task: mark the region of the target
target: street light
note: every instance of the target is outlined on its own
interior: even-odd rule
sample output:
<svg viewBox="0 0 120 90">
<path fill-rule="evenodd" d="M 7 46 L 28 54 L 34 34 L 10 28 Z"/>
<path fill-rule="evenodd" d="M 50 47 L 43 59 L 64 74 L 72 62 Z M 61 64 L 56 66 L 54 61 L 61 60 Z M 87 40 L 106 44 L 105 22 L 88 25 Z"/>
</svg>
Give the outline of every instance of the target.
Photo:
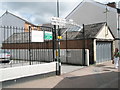
<svg viewBox="0 0 120 90">
<path fill-rule="evenodd" d="M 58 27 L 58 38 L 57 36 L 58 42 L 58 70 L 56 74 L 59 75 L 61 75 L 61 67 L 60 54 L 60 41 L 61 37 L 60 39 L 61 35 L 59 27 L 59 24 Z M 59 19 L 59 0 L 57 0 L 57 16 Z"/>
</svg>

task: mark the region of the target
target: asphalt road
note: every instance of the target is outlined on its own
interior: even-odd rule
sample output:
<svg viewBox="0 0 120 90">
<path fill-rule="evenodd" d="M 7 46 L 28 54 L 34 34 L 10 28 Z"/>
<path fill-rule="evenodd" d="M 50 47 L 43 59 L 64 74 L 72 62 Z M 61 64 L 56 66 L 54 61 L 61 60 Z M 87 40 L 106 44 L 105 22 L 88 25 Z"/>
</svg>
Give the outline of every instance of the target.
<svg viewBox="0 0 120 90">
<path fill-rule="evenodd" d="M 92 66 L 76 71 L 71 73 L 72 75 L 72 76 L 70 75 L 69 77 L 69 74 L 67 78 L 67 76 L 54 87 L 55 88 L 119 88 L 120 84 L 119 86 L 120 78 L 120 71 L 119 73 L 120 67 L 117 69 L 115 69 L 113 64 L 110 63 L 112 62 L 108 62 L 94 66 Z M 79 74 L 82 73 L 81 75 Z"/>
<path fill-rule="evenodd" d="M 68 77 L 65 78 L 54 87 L 55 88 L 117 88 L 118 86 L 118 73 L 116 72 L 106 72 L 108 73 L 103 73 L 91 75 L 80 76 L 76 76 Z"/>
</svg>

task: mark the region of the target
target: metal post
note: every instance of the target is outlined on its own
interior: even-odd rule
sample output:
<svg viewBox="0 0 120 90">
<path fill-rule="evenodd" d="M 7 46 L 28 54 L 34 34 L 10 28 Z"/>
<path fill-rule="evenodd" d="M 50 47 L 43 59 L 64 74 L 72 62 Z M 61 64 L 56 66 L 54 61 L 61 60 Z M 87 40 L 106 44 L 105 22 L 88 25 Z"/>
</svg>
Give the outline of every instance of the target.
<svg viewBox="0 0 120 90">
<path fill-rule="evenodd" d="M 83 65 L 85 65 L 85 59 L 86 61 L 85 53 L 86 55 L 85 50 L 85 28 L 83 23 Z"/>
<path fill-rule="evenodd" d="M 68 49 L 67 45 L 68 47 L 67 42 L 67 30 L 66 32 L 66 61 L 68 64 L 68 50 L 67 47 Z"/>
<path fill-rule="evenodd" d="M 59 17 L 59 0 L 57 0 L 57 17 Z"/>
<path fill-rule="evenodd" d="M 58 66 L 59 70 L 57 74 L 57 75 L 61 75 L 61 67 L 60 54 L 60 39 L 59 37 L 58 39 Z M 59 0 L 57 0 L 57 17 L 59 17 Z M 60 38 L 61 35 L 59 27 L 59 24 L 58 26 L 58 35 Z"/>
<path fill-rule="evenodd" d="M 56 26 L 55 24 L 53 30 L 52 28 L 53 38 L 53 60 L 54 62 L 56 57 L 55 56 L 56 44 Z"/>
<path fill-rule="evenodd" d="M 54 30 L 53 37 L 54 39 L 53 40 L 54 46 L 53 44 L 53 49 L 54 53 L 53 51 L 54 55 L 54 61 L 57 61 L 57 57 L 56 52 L 57 54 L 56 47 L 56 37 L 57 39 L 56 34 L 56 25 L 54 25 Z M 58 63 L 56 63 L 56 74 L 56 76 L 58 72 L 58 68 L 57 67 L 58 67 Z"/>
<path fill-rule="evenodd" d="M 58 60 L 59 68 L 58 66 L 59 70 L 58 75 L 61 75 L 61 67 L 60 54 L 60 40 L 58 40 Z"/>
<path fill-rule="evenodd" d="M 31 26 L 29 26 L 29 65 L 31 65 L 31 51 L 30 47 L 31 41 L 30 32 L 31 34 Z"/>
<path fill-rule="evenodd" d="M 55 38 L 54 33 L 54 29 L 52 27 L 52 36 L 53 36 L 52 40 L 53 52 L 53 61 L 55 61 L 55 56 L 54 52 L 55 48 Z"/>
</svg>

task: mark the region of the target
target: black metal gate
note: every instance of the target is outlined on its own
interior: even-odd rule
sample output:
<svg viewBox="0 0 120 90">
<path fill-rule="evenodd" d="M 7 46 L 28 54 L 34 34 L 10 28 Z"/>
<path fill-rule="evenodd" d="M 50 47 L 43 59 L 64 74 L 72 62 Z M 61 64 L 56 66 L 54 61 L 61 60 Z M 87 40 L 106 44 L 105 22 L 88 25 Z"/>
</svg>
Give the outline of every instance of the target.
<svg viewBox="0 0 120 90">
<path fill-rule="evenodd" d="M 48 32 L 52 32 L 52 35 L 53 33 L 53 28 L 49 27 L 41 27 L 37 28 L 29 27 L 28 29 L 15 27 L 11 26 L 0 26 L 0 32 L 1 36 L 0 41 L 0 45 L 1 49 L 0 50 L 3 51 L 3 58 L 1 55 L 0 62 L 2 63 L 6 63 L 7 61 L 11 62 L 11 66 L 21 65 L 25 65 L 30 64 L 28 65 L 39 64 L 49 62 L 55 61 L 54 60 L 55 57 L 54 52 L 54 45 L 55 41 L 54 43 L 53 41 L 54 38 L 52 38 L 52 40 L 44 40 L 44 42 L 31 42 L 31 32 L 32 30 L 36 30 L 46 32 L 46 31 Z M 6 56 L 7 53 L 11 56 L 9 57 Z M 55 37 L 54 36 L 54 35 L 51 36 Z"/>
</svg>

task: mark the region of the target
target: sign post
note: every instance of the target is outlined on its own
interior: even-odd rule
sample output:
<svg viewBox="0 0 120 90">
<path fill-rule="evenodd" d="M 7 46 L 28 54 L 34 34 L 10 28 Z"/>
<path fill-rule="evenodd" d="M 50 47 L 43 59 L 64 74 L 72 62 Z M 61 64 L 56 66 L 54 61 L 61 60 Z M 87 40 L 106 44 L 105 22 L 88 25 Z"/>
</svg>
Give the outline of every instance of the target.
<svg viewBox="0 0 120 90">
<path fill-rule="evenodd" d="M 58 32 L 58 37 L 57 35 L 58 44 L 58 50 L 56 52 L 57 62 L 58 60 L 57 64 L 58 62 L 57 66 L 57 70 L 56 68 L 57 72 L 57 75 L 60 75 L 61 73 L 61 67 L 60 54 L 60 41 L 62 38 L 59 27 L 60 26 L 65 27 L 67 25 L 71 25 L 76 26 L 80 28 L 82 27 L 77 24 L 72 21 L 74 20 L 69 19 L 71 20 L 62 19 L 64 18 L 55 17 L 51 17 L 51 24 L 55 26 L 58 26 L 58 30 L 57 28 Z M 65 32 L 66 32 L 66 31 L 65 30 Z"/>
<path fill-rule="evenodd" d="M 51 19 L 52 23 L 51 21 L 52 25 L 58 26 L 58 34 L 57 38 L 58 42 L 58 50 L 56 50 L 57 64 L 56 69 L 56 73 L 57 75 L 61 75 L 61 66 L 60 53 L 60 40 L 62 39 L 62 35 L 61 37 L 59 26 L 65 26 L 66 20 L 64 19 L 62 19 L 58 17 L 52 17 Z"/>
</svg>

